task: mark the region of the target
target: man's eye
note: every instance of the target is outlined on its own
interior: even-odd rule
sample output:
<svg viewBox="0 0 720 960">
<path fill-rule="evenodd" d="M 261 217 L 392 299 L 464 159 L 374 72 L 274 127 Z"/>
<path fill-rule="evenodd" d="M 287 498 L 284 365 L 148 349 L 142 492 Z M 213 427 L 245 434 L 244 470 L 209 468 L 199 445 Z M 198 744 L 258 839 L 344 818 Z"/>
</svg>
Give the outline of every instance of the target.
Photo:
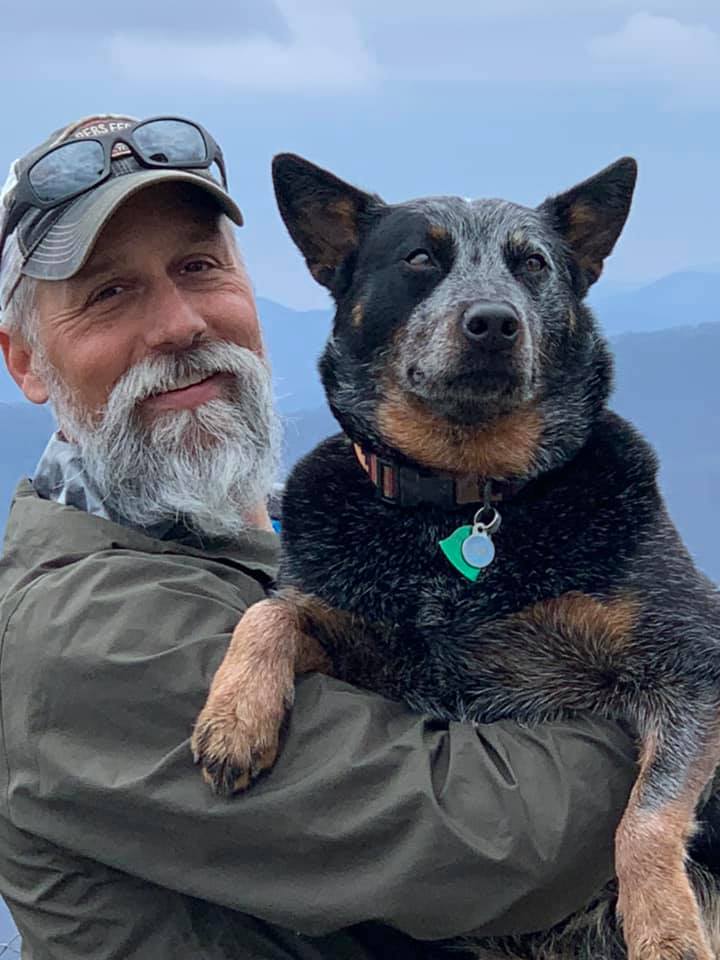
<svg viewBox="0 0 720 960">
<path fill-rule="evenodd" d="M 205 260 L 195 260 L 189 262 L 184 265 L 183 270 L 184 272 L 195 273 L 205 272 L 215 266 L 212 262 Z"/>
<path fill-rule="evenodd" d="M 119 295 L 123 291 L 123 287 L 117 283 L 103 288 L 91 296 L 91 303 L 103 302 Z"/>
</svg>

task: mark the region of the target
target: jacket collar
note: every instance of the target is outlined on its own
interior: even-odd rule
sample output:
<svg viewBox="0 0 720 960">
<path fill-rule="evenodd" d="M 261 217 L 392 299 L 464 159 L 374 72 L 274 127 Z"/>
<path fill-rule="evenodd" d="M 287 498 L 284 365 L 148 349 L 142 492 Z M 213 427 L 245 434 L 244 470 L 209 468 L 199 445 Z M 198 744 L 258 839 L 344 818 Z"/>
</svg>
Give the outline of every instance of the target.
<svg viewBox="0 0 720 960">
<path fill-rule="evenodd" d="M 161 539 L 143 531 L 88 512 L 66 503 L 42 498 L 29 480 L 23 480 L 17 488 L 13 500 L 6 530 L 3 557 L 27 568 L 43 565 L 61 566 L 73 559 L 102 551 L 125 550 L 159 554 L 185 554 L 211 559 L 244 569 L 270 583 L 275 577 L 279 560 L 279 539 L 275 533 L 254 529 L 245 531 L 234 541 L 201 542 L 196 539 Z"/>
</svg>

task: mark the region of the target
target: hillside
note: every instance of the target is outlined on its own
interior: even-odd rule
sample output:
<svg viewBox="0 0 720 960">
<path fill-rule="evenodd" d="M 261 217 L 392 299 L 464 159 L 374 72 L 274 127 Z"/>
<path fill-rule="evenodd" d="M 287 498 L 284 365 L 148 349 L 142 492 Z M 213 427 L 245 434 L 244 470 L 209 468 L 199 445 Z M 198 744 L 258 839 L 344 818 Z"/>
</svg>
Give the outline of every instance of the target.
<svg viewBox="0 0 720 960">
<path fill-rule="evenodd" d="M 15 957 L 19 957 L 19 946 L 15 952 L 11 948 L 3 955 L 2 945 L 9 943 L 16 934 L 16 928 L 7 908 L 3 901 L 0 899 L 0 956 L 5 956 L 6 960 L 10 960 Z"/>
<path fill-rule="evenodd" d="M 0 459 L 0 533 L 4 528 L 8 506 L 13 492 L 20 477 L 31 475 L 53 429 L 53 417 L 47 408 L 23 402 L 12 403 L 0 403 L 0 435 L 2 446 L 2 459 Z"/>
<path fill-rule="evenodd" d="M 686 271 L 671 274 L 640 288 L 617 294 L 605 295 L 600 283 L 595 295 L 591 296 L 591 301 L 607 335 L 616 335 L 627 331 L 648 332 L 688 325 L 696 325 L 708 322 L 720 321 L 720 273 L 693 271 Z"/>
<path fill-rule="evenodd" d="M 284 411 L 312 406 L 323 402 L 323 395 L 316 369 L 317 361 L 331 329 L 332 315 L 331 310 L 296 311 L 262 298 L 258 298 L 258 309 L 264 335 L 272 361 L 276 398 L 279 408 Z"/>
</svg>

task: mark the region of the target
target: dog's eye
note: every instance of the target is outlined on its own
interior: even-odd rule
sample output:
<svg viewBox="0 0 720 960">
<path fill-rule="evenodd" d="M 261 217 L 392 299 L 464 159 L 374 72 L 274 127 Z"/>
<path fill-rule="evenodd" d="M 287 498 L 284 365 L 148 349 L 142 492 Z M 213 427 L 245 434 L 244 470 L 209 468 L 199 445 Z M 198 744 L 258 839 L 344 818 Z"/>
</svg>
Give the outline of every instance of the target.
<svg viewBox="0 0 720 960">
<path fill-rule="evenodd" d="M 417 249 L 410 254 L 405 258 L 405 262 L 414 267 L 423 267 L 432 266 L 432 259 L 429 253 L 423 249 Z"/>
<path fill-rule="evenodd" d="M 543 256 L 539 254 L 533 254 L 525 259 L 525 266 L 528 271 L 532 273 L 539 273 L 547 267 L 547 263 Z"/>
</svg>

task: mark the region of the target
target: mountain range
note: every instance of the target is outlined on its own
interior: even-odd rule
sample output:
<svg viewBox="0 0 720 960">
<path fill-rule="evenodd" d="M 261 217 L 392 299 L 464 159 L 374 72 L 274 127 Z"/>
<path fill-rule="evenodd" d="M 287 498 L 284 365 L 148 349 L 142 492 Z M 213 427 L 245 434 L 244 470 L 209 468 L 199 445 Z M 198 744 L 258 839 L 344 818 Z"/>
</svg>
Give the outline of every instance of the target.
<svg viewBox="0 0 720 960">
<path fill-rule="evenodd" d="M 647 332 L 688 325 L 693 325 L 720 319 L 720 271 L 683 271 L 668 275 L 641 287 L 620 292 L 606 292 L 600 283 L 596 293 L 591 294 L 590 301 L 606 333 L 611 336 L 628 331 Z"/>
</svg>

